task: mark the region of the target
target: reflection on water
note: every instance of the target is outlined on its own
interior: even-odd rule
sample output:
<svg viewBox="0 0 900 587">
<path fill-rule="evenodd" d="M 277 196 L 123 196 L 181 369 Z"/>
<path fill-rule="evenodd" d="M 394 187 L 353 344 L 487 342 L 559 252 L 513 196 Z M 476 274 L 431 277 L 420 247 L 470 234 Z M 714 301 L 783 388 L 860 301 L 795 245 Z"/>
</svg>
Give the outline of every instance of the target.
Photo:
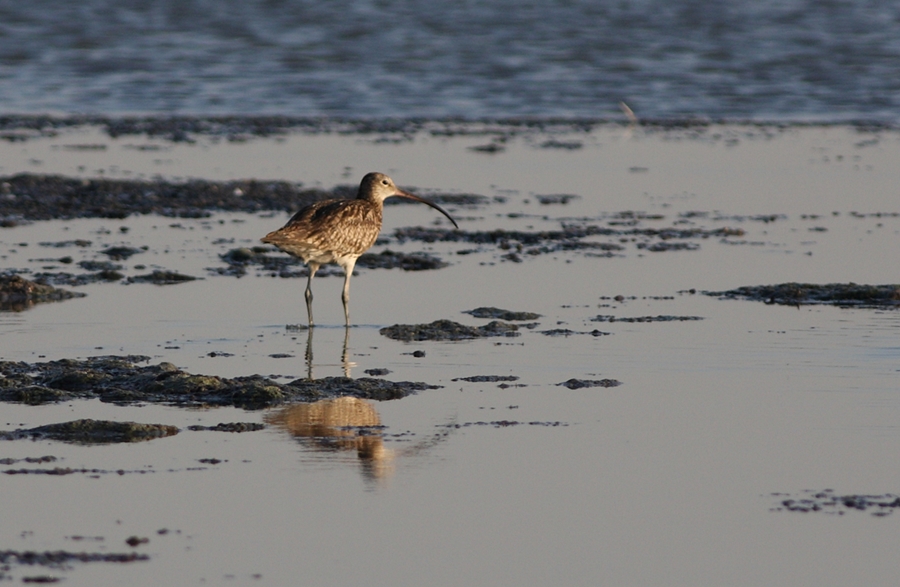
<svg viewBox="0 0 900 587">
<path fill-rule="evenodd" d="M 314 359 L 313 344 L 313 336 L 314 328 L 307 328 L 308 335 L 305 353 L 305 358 L 307 370 L 307 377 L 310 381 L 314 379 L 313 372 Z M 345 377 L 351 377 L 351 371 L 352 367 L 356 366 L 356 363 L 349 361 L 349 355 L 348 351 L 349 345 L 349 327 L 345 327 L 344 337 L 341 358 L 341 364 Z"/>
<path fill-rule="evenodd" d="M 385 446 L 386 429 L 373 402 L 350 396 L 345 396 L 311 403 L 300 403 L 270 412 L 264 416 L 264 421 L 273 426 L 284 429 L 309 449 L 321 453 L 341 454 L 347 451 L 356 451 L 362 476 L 367 481 L 383 481 L 393 474 L 396 457 L 408 457 L 421 454 L 445 439 L 454 428 L 450 426 L 441 426 L 439 432 L 399 449 L 390 449 Z M 346 378 L 351 376 L 351 368 L 356 364 L 349 361 L 349 338 L 350 328 L 345 328 L 340 361 Z M 313 329 L 308 329 L 307 344 L 305 355 L 308 379 L 314 382 L 313 369 Z"/>
<path fill-rule="evenodd" d="M 352 397 L 341 397 L 308 404 L 298 404 L 267 414 L 264 418 L 267 423 L 285 429 L 293 436 L 304 441 L 312 449 L 327 452 L 356 451 L 364 478 L 371 480 L 384 479 L 393 472 L 394 451 L 385 447 L 382 432 L 383 428 L 377 411 L 371 402 Z"/>
</svg>

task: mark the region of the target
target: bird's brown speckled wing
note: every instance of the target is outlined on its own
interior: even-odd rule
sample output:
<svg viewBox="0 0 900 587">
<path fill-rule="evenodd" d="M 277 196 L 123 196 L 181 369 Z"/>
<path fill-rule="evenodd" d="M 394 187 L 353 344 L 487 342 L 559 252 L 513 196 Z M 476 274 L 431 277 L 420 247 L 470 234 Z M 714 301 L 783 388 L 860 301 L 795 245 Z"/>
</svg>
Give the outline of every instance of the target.
<svg viewBox="0 0 900 587">
<path fill-rule="evenodd" d="M 351 255 L 360 255 L 373 245 L 380 231 L 382 219 L 382 210 L 379 204 L 363 200 L 328 200 L 313 204 L 301 210 L 282 228 L 264 237 L 262 241 L 272 244 L 289 253 L 305 259 L 327 253 L 336 258 Z"/>
</svg>

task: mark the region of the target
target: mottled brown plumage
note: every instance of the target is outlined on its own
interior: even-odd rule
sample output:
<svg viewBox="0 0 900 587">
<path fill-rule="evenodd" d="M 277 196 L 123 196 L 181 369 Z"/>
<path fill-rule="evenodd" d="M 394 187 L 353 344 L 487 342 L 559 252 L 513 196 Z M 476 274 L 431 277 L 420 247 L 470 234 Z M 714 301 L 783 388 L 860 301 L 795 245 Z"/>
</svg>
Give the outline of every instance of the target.
<svg viewBox="0 0 900 587">
<path fill-rule="evenodd" d="M 305 294 L 307 305 L 309 325 L 313 327 L 311 282 L 321 264 L 336 263 L 344 270 L 345 278 L 342 296 L 346 325 L 349 325 L 349 282 L 357 259 L 376 242 L 382 224 L 383 202 L 387 197 L 398 196 L 424 203 L 441 212 L 458 228 L 457 224 L 449 214 L 435 203 L 399 189 L 388 176 L 380 173 L 369 173 L 362 179 L 356 199 L 348 200 L 326 200 L 314 203 L 302 209 L 293 216 L 284 227 L 268 234 L 261 240 L 303 260 L 309 268 L 309 276 Z"/>
</svg>

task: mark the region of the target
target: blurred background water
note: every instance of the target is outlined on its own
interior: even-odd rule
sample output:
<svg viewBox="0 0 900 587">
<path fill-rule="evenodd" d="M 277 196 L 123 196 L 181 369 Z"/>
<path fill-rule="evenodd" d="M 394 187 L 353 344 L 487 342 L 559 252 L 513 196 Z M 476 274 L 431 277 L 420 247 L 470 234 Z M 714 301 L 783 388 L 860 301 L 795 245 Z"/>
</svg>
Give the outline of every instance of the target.
<svg viewBox="0 0 900 587">
<path fill-rule="evenodd" d="M 341 0 L 325 2 L 286 0 L 37 0 L 33 2 L 0 2 L 0 113 L 173 114 L 279 114 L 296 116 L 371 117 L 621 117 L 617 104 L 624 100 L 640 117 L 831 121 L 860 120 L 897 123 L 900 103 L 900 3 L 871 0 L 726 0 L 714 2 L 695 0 L 513 0 L 434 2 L 426 0 Z"/>
</svg>

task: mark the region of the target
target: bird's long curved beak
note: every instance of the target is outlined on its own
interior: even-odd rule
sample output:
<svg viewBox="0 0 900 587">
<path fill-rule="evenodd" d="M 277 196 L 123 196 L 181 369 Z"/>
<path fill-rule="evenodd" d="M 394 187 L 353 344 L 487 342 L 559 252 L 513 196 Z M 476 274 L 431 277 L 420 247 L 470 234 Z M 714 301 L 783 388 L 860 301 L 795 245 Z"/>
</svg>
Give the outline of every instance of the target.
<svg viewBox="0 0 900 587">
<path fill-rule="evenodd" d="M 450 214 L 437 204 L 429 200 L 401 190 L 399 190 L 393 195 L 423 203 L 435 209 L 440 212 L 449 219 L 455 228 L 459 228 L 455 220 L 450 215 Z"/>
</svg>

